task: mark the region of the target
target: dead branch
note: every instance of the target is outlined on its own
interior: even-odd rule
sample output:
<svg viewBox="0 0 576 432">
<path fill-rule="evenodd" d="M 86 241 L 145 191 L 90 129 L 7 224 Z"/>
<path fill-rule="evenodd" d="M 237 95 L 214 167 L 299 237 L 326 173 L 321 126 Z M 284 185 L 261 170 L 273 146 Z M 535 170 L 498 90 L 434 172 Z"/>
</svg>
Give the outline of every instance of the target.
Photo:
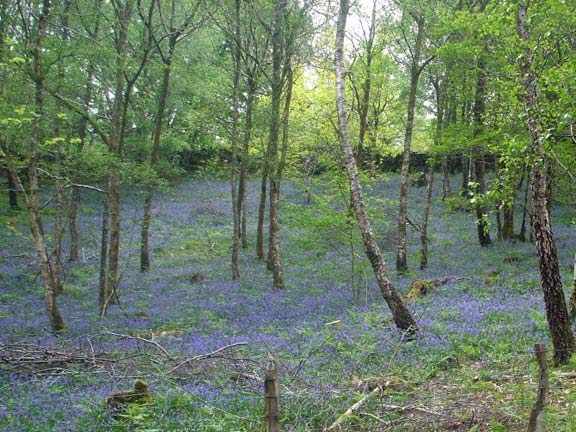
<svg viewBox="0 0 576 432">
<path fill-rule="evenodd" d="M 141 341 L 153 345 L 166 356 L 169 360 L 174 360 L 174 357 L 163 347 L 157 342 L 153 340 L 144 338 L 139 336 L 135 336 L 115 333 L 113 332 L 108 331 L 104 333 L 114 336 L 127 339 L 131 339 Z"/>
<path fill-rule="evenodd" d="M 117 362 L 116 360 L 108 358 L 96 356 L 93 352 L 89 355 L 85 355 L 80 353 L 72 353 L 64 352 L 41 346 L 23 343 L 11 344 L 6 344 L 0 343 L 0 365 L 5 369 L 18 373 L 25 373 L 45 375 L 49 375 L 60 374 L 66 371 L 70 365 L 77 364 L 96 367 Z"/>
<path fill-rule="evenodd" d="M 337 430 L 342 430 L 342 423 L 347 420 L 350 416 L 360 408 L 368 401 L 373 397 L 382 392 L 382 387 L 375 387 L 371 392 L 367 394 L 361 399 L 346 410 L 346 412 L 339 417 L 334 423 L 324 430 L 326 432 Z"/>
<path fill-rule="evenodd" d="M 198 361 L 206 359 L 215 357 L 221 352 L 240 346 L 244 346 L 248 344 L 245 342 L 232 343 L 234 344 L 227 345 L 209 353 L 205 354 L 198 355 L 181 362 L 169 370 L 163 375 L 169 375 L 181 367 L 187 364 Z"/>
</svg>

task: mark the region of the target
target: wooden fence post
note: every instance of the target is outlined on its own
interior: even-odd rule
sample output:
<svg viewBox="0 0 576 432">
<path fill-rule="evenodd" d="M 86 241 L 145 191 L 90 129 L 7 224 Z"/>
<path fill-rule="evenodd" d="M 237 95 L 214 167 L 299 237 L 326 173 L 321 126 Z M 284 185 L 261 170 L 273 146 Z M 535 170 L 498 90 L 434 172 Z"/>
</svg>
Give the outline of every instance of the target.
<svg viewBox="0 0 576 432">
<path fill-rule="evenodd" d="M 281 432 L 280 421 L 279 396 L 279 388 L 278 373 L 277 369 L 268 368 L 266 371 L 264 387 L 265 385 L 265 405 L 264 412 L 265 432 Z"/>
<path fill-rule="evenodd" d="M 532 409 L 530 416 L 527 432 L 544 432 L 546 429 L 545 418 L 546 420 L 546 407 L 548 403 L 549 383 L 548 371 L 546 357 L 546 344 L 535 344 L 534 348 L 536 357 L 539 365 L 538 391 L 537 395 L 537 399 Z"/>
</svg>

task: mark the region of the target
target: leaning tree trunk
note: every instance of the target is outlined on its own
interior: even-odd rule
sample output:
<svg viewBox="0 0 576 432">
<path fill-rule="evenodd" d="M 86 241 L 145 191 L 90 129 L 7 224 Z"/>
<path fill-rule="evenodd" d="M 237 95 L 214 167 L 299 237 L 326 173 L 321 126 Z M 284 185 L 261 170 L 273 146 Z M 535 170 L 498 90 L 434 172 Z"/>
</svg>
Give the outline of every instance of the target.
<svg viewBox="0 0 576 432">
<path fill-rule="evenodd" d="M 370 262 L 382 294 L 392 313 L 395 324 L 400 329 L 406 332 L 411 337 L 417 332 L 417 324 L 387 275 L 386 265 L 384 261 L 379 247 L 376 241 L 369 221 L 358 173 L 357 167 L 348 133 L 345 87 L 345 70 L 343 56 L 343 50 L 346 22 L 349 6 L 348 0 L 340 0 L 340 9 L 337 24 L 335 58 L 336 80 L 336 100 L 339 124 L 339 137 L 340 147 L 344 158 L 349 179 L 351 194 L 351 200 L 362 236 L 367 256 Z"/>
<path fill-rule="evenodd" d="M 536 77 L 533 67 L 533 54 L 529 45 L 529 34 L 527 24 L 527 6 L 525 1 L 520 0 L 516 18 L 517 22 L 517 33 L 524 44 L 520 70 L 520 76 L 525 93 L 524 97 L 525 109 L 531 140 L 532 172 L 532 195 L 533 225 L 546 312 L 554 350 L 554 363 L 558 365 L 567 363 L 575 349 L 575 341 L 569 318 L 560 275 L 556 246 L 552 233 L 550 217 L 547 207 L 547 189 L 545 169 L 546 154 L 545 149 L 545 136 L 539 113 L 539 103 Z"/>
</svg>

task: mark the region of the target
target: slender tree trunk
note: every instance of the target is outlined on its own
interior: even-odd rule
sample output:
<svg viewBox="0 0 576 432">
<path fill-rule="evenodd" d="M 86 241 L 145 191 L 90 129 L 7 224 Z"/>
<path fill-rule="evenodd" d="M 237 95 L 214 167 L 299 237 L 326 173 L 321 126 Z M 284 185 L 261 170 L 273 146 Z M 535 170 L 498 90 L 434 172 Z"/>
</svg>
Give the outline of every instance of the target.
<svg viewBox="0 0 576 432">
<path fill-rule="evenodd" d="M 269 247 L 267 264 L 269 269 L 273 271 L 273 286 L 280 289 L 284 287 L 280 248 L 280 228 L 278 218 L 281 174 L 282 170 L 279 149 L 279 142 L 281 121 L 280 114 L 280 106 L 283 88 L 282 71 L 282 61 L 284 53 L 283 38 L 283 23 L 287 0 L 278 0 L 276 4 L 274 30 L 272 41 L 272 81 L 270 127 L 269 132 L 270 166 L 269 181 L 270 185 L 269 194 L 270 217 L 269 224 Z"/>
<path fill-rule="evenodd" d="M 241 153 L 241 160 L 240 177 L 238 195 L 238 209 L 240 217 L 240 232 L 242 248 L 248 249 L 247 224 L 247 187 L 248 173 L 249 151 L 252 130 L 253 116 L 255 85 L 254 77 L 250 73 L 247 79 L 247 89 L 245 121 L 242 152 Z"/>
<path fill-rule="evenodd" d="M 392 313 L 396 326 L 407 333 L 410 338 L 417 332 L 417 324 L 387 275 L 386 265 L 384 261 L 379 247 L 374 237 L 365 205 L 357 168 L 349 137 L 347 125 L 347 112 L 346 103 L 343 50 L 346 22 L 349 6 L 348 0 L 340 0 L 340 7 L 337 24 L 335 58 L 336 80 L 336 97 L 339 125 L 339 138 L 340 146 L 346 165 L 350 186 L 352 203 L 364 243 L 367 256 L 371 264 L 382 294 Z"/>
<path fill-rule="evenodd" d="M 503 207 L 503 214 L 502 237 L 503 240 L 515 240 L 514 225 L 514 205 L 507 204 L 505 203 Z"/>
<path fill-rule="evenodd" d="M 448 163 L 448 156 L 444 155 L 442 158 L 442 200 L 446 200 L 448 198 L 452 196 L 452 192 L 450 182 L 450 173 Z"/>
<path fill-rule="evenodd" d="M 69 210 L 69 214 L 68 218 L 69 222 L 70 246 L 69 261 L 74 262 L 78 260 L 79 252 L 79 240 L 80 238 L 78 224 L 78 209 L 81 199 L 81 190 L 78 186 L 73 186 L 70 196 Z M 86 82 L 86 89 L 83 100 L 83 106 L 88 111 L 92 98 L 92 94 L 94 70 L 94 64 L 89 63 Z M 86 117 L 82 117 L 80 121 L 79 130 L 79 137 L 80 141 L 78 145 L 78 152 L 82 153 L 86 144 L 88 128 L 88 121 Z M 95 36 L 99 33 L 97 25 L 94 35 Z"/>
<path fill-rule="evenodd" d="M 422 46 L 424 39 L 424 19 L 418 16 L 414 16 L 417 26 L 417 32 L 412 61 L 411 74 L 407 112 L 407 117 L 405 133 L 401 171 L 398 226 L 398 241 L 396 263 L 396 269 L 398 273 L 403 274 L 408 270 L 407 257 L 407 241 L 408 195 L 409 173 L 411 150 L 411 146 L 413 130 L 416 98 L 418 83 L 422 68 L 420 64 L 420 55 Z"/>
<path fill-rule="evenodd" d="M 421 238 L 420 269 L 422 270 L 428 267 L 428 246 L 429 242 L 427 233 L 428 229 L 428 224 L 429 218 L 432 199 L 433 188 L 434 182 L 434 162 L 429 161 L 428 180 L 425 203 L 422 225 L 421 226 Z"/>
<path fill-rule="evenodd" d="M 531 181 L 530 178 L 530 171 L 528 168 L 526 171 L 526 182 L 524 194 L 523 205 L 522 221 L 520 231 L 518 237 L 519 240 L 523 242 L 527 240 L 526 234 L 527 230 L 527 224 L 526 222 L 528 213 L 529 205 L 528 206 L 529 198 L 529 193 Z"/>
<path fill-rule="evenodd" d="M 357 162 L 360 167 L 363 167 L 365 163 L 365 151 L 364 146 L 366 133 L 368 129 L 368 115 L 370 102 L 372 82 L 372 64 L 374 53 L 374 44 L 376 33 L 376 22 L 377 2 L 373 1 L 371 14 L 371 18 L 368 37 L 366 44 L 365 53 L 366 69 L 363 71 L 365 75 L 362 84 L 362 94 L 358 98 L 359 126 L 358 145 L 356 155 Z"/>
<path fill-rule="evenodd" d="M 14 209 L 18 209 L 19 208 L 18 203 L 18 192 L 16 184 L 13 177 L 10 172 L 11 171 L 7 171 L 8 196 L 8 201 L 10 208 Z"/>
<path fill-rule="evenodd" d="M 264 244 L 264 223 L 266 206 L 267 196 L 267 188 L 269 168 L 269 147 L 266 152 L 263 165 L 260 192 L 260 196 L 258 212 L 257 234 L 256 245 L 256 254 L 259 259 L 263 259 L 265 255 Z"/>
<path fill-rule="evenodd" d="M 231 162 L 231 193 L 233 216 L 233 234 L 231 264 L 232 274 L 232 280 L 240 278 L 239 263 L 239 246 L 241 230 L 240 221 L 240 208 L 238 196 L 237 167 L 238 152 L 239 130 L 239 99 L 240 85 L 241 63 L 241 33 L 240 16 L 241 0 L 235 0 L 235 42 L 233 51 L 234 59 L 234 69 L 232 101 L 233 106 L 232 113 Z"/>
<path fill-rule="evenodd" d="M 35 114 L 32 122 L 29 140 L 28 157 L 28 174 L 29 192 L 26 192 L 19 178 L 9 153 L 5 155 L 8 168 L 17 188 L 24 197 L 28 214 L 28 218 L 35 247 L 38 256 L 44 287 L 44 296 L 47 313 L 51 328 L 55 332 L 61 331 L 66 327 L 56 302 L 57 290 L 56 280 L 58 267 L 53 265 L 47 253 L 43 225 L 40 213 L 40 206 L 38 202 L 38 181 L 37 172 L 38 146 L 42 141 L 42 125 L 44 114 L 44 76 L 42 60 L 43 44 L 46 32 L 48 17 L 50 10 L 50 0 L 42 0 L 42 8 L 38 20 L 33 49 L 33 76 L 35 91 Z"/>
<path fill-rule="evenodd" d="M 171 75 L 172 60 L 176 44 L 175 35 L 171 35 L 169 43 L 168 53 L 164 60 L 164 67 L 161 86 L 159 96 L 152 141 L 152 147 L 149 164 L 151 170 L 155 169 L 158 161 L 160 148 L 161 135 L 169 92 L 169 88 Z M 154 183 L 152 177 L 147 181 L 146 188 L 141 235 L 141 243 L 140 266 L 141 272 L 147 272 L 150 268 L 150 259 L 149 242 L 150 228 L 152 217 L 152 206 L 154 194 Z"/>
<path fill-rule="evenodd" d="M 572 292 L 570 300 L 570 319 L 573 323 L 576 317 L 576 253 L 574 256 L 572 267 L 573 274 L 572 277 Z"/>
<path fill-rule="evenodd" d="M 110 186 L 108 181 L 106 194 L 103 195 L 102 217 L 101 236 L 100 264 L 99 285 L 99 314 L 101 318 L 105 314 L 108 300 L 111 296 L 106 290 L 106 283 L 108 272 L 108 258 L 109 236 L 109 215 L 110 217 L 109 206 L 110 201 L 108 193 Z"/>
<path fill-rule="evenodd" d="M 53 256 L 52 263 L 58 269 L 54 274 L 54 281 L 56 289 L 56 294 L 61 294 L 63 291 L 63 283 L 61 278 L 63 267 L 62 269 L 63 259 L 63 245 L 64 225 L 63 221 L 64 209 L 64 200 L 62 184 L 60 179 L 55 179 L 55 206 L 53 244 L 54 245 L 52 255 Z M 59 165 L 62 163 L 58 159 L 57 164 Z"/>
<path fill-rule="evenodd" d="M 517 32 L 524 45 L 524 54 L 521 59 L 520 74 L 525 93 L 524 98 L 526 115 L 531 139 L 532 173 L 532 207 L 533 225 L 547 317 L 554 350 L 554 361 L 556 365 L 567 363 L 575 349 L 575 341 L 569 318 L 562 286 L 558 261 L 556 245 L 552 233 L 550 217 L 547 207 L 547 187 L 544 162 L 546 161 L 545 142 L 545 137 L 539 114 L 540 110 L 536 78 L 533 68 L 533 54 L 529 45 L 529 34 L 527 24 L 527 6 L 525 1 L 520 0 L 517 15 Z"/>
<path fill-rule="evenodd" d="M 474 158 L 473 163 L 474 175 L 474 179 L 477 185 L 476 193 L 479 197 L 475 206 L 476 223 L 479 242 L 481 247 L 486 247 L 492 244 L 490 237 L 488 221 L 488 212 L 485 205 L 482 203 L 485 192 L 485 169 L 484 150 L 479 146 L 473 150 Z M 473 108 L 474 126 L 473 138 L 477 138 L 483 133 L 484 127 L 485 104 L 487 79 L 485 68 L 485 61 L 481 58 L 478 64 L 478 75 L 476 83 L 475 99 Z"/>
<path fill-rule="evenodd" d="M 62 151 L 61 144 L 58 142 L 54 148 L 56 157 L 55 202 L 54 230 L 53 239 L 53 263 L 58 269 L 54 276 L 58 295 L 63 291 L 63 283 L 61 279 L 62 272 L 63 256 L 64 220 L 64 196 L 62 182 L 61 178 L 63 166 L 62 161 Z M 71 4 L 71 0 L 64 0 L 61 18 L 62 44 L 65 45 L 69 42 L 70 37 L 69 22 L 69 15 Z M 57 114 L 54 120 L 54 125 L 53 136 L 56 138 L 61 138 L 63 134 L 62 128 L 63 122 L 60 117 L 62 109 L 61 102 L 57 99 L 55 110 Z M 65 69 L 62 58 L 58 63 L 58 74 L 57 83 L 58 93 L 65 79 Z"/>
<path fill-rule="evenodd" d="M 109 234 L 106 273 L 103 290 L 105 298 L 103 315 L 108 304 L 114 303 L 117 298 L 116 291 L 118 285 L 121 229 L 121 189 L 120 161 L 122 154 L 122 144 L 124 130 L 123 126 L 126 120 L 126 115 L 128 94 L 124 94 L 125 76 L 125 67 L 127 52 L 128 27 L 132 16 L 132 2 L 118 5 L 116 9 L 118 27 L 118 37 L 116 43 L 116 69 L 114 99 L 111 115 L 111 123 L 109 143 L 109 148 L 112 158 L 109 167 L 109 187 L 108 191 L 109 221 Z"/>
<path fill-rule="evenodd" d="M 461 152 L 461 156 L 462 178 L 461 191 L 460 193 L 462 197 L 468 198 L 470 193 L 469 185 L 470 179 L 470 168 L 471 164 L 469 155 L 465 152 Z"/>
</svg>

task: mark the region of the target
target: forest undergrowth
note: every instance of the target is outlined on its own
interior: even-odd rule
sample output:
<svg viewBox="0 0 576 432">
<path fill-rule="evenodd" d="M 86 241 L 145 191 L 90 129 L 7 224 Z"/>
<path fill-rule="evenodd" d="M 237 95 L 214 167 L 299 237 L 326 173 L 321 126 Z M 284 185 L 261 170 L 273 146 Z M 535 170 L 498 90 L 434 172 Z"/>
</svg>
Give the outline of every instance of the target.
<svg viewBox="0 0 576 432">
<path fill-rule="evenodd" d="M 479 248 L 472 213 L 453 211 L 436 197 L 431 211 L 429 268 L 418 271 L 419 230 L 424 192 L 412 189 L 409 213 L 409 274 L 398 278 L 393 271 L 398 178 L 390 176 L 370 180 L 367 192 L 371 216 L 394 282 L 405 296 L 415 280 L 443 281 L 427 293 L 407 300 L 420 328 L 417 339 L 407 342 L 395 327 L 378 290 L 355 227 L 347 215 L 348 194 L 342 182 L 326 177 L 314 179 L 309 202 L 305 185 L 298 180 L 284 183 L 281 213 L 283 258 L 287 289 L 273 291 L 270 273 L 253 252 L 258 182 L 249 183 L 249 249 L 241 252 L 241 280 L 230 280 L 231 213 L 228 182 L 204 179 L 182 182 L 158 195 L 151 234 L 152 271 L 142 274 L 138 264 L 139 224 L 143 195 L 136 190 L 126 191 L 123 211 L 122 276 L 119 288 L 120 305 L 111 307 L 103 320 L 98 317 L 99 196 L 85 191 L 81 204 L 82 246 L 80 263 L 66 265 L 65 288 L 59 300 L 68 328 L 63 334 L 52 334 L 45 316 L 42 287 L 24 214 L 0 206 L 0 237 L 4 240 L 0 261 L 0 431 L 262 431 L 263 374 L 267 364 L 274 363 L 280 374 L 283 431 L 322 431 L 335 422 L 348 408 L 378 387 L 378 394 L 345 419 L 341 431 L 524 431 L 536 393 L 537 367 L 532 349 L 535 343 L 549 341 L 534 243 L 495 241 L 493 247 Z M 569 432 L 576 429 L 576 364 L 552 370 L 548 430 Z M 567 293 L 576 241 L 572 208 L 558 204 L 553 210 L 553 224 Z M 137 378 L 146 382 L 152 391 L 152 399 L 112 416 L 106 409 L 108 394 L 131 387 Z"/>
</svg>

